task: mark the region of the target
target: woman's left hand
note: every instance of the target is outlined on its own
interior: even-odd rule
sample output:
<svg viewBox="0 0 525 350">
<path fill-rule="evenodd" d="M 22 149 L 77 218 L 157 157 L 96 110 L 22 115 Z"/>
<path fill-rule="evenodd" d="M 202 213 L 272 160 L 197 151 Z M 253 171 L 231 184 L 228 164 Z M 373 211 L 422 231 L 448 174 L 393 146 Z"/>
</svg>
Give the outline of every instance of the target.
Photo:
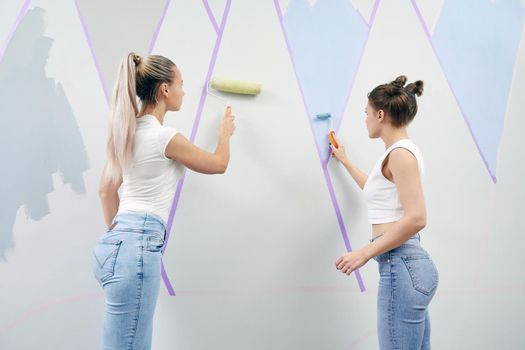
<svg viewBox="0 0 525 350">
<path fill-rule="evenodd" d="M 350 275 L 354 271 L 367 263 L 369 259 L 362 250 L 356 250 L 358 251 L 349 252 L 340 257 L 336 262 L 336 268 L 345 274 Z"/>
</svg>

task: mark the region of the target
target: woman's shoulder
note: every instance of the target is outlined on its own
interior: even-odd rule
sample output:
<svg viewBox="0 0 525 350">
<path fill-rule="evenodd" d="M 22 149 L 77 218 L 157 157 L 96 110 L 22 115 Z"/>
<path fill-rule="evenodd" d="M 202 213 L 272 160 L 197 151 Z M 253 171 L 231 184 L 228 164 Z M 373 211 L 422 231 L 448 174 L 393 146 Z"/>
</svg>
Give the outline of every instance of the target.
<svg viewBox="0 0 525 350">
<path fill-rule="evenodd" d="M 402 149 L 406 149 L 412 153 L 417 153 L 416 156 L 420 156 L 421 155 L 421 151 L 420 149 L 412 140 L 408 139 L 403 139 L 396 142 L 392 145 L 390 147 L 387 151 L 387 153 L 391 153 L 396 150 Z"/>
<path fill-rule="evenodd" d="M 389 158 L 390 162 L 395 163 L 400 166 L 409 166 L 417 162 L 419 168 L 422 174 L 424 171 L 424 162 L 422 154 L 419 148 L 415 143 L 408 139 L 398 141 L 396 144 L 395 143 L 389 153 Z"/>
</svg>

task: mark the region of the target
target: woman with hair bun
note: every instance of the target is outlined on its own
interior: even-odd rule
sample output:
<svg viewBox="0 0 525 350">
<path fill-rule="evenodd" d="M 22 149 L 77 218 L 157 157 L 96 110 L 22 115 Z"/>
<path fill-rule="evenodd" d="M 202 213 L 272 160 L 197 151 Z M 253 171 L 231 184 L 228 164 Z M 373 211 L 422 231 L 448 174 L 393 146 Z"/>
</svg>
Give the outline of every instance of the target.
<svg viewBox="0 0 525 350">
<path fill-rule="evenodd" d="M 235 129 L 231 107 L 227 108 L 219 129 L 217 146 L 214 153 L 210 153 L 195 146 L 174 129 L 163 125 L 166 111 L 179 111 L 184 96 L 182 75 L 176 65 L 168 58 L 156 55 L 142 57 L 131 52 L 121 60 L 112 100 L 107 147 L 107 162 L 101 177 L 99 192 L 103 213 L 108 229 L 99 240 L 93 252 L 93 271 L 105 294 L 105 313 L 101 349 L 128 349 L 147 350 L 151 349 L 152 321 L 160 285 L 161 259 L 166 233 L 165 227 L 177 183 L 186 167 L 194 171 L 207 174 L 223 174 L 226 170 L 230 158 L 229 141 Z M 122 185 L 122 191 L 119 197 L 118 190 Z"/>
<path fill-rule="evenodd" d="M 424 172 L 423 157 L 418 147 L 410 140 L 406 129 L 417 113 L 417 98 L 423 94 L 423 82 L 419 80 L 405 86 L 407 80 L 406 76 L 400 76 L 391 82 L 377 86 L 368 95 L 368 103 L 365 110 L 366 116 L 366 124 L 370 138 L 381 138 L 385 146 L 385 151 L 376 163 L 368 176 L 353 165 L 347 158 L 344 147 L 336 138 L 339 148 L 332 146 L 333 156 L 341 162 L 354 180 L 364 193 L 368 209 L 368 220 L 372 227 L 372 238 L 369 244 L 358 250 L 344 254 L 335 263 L 337 269 L 348 275 L 365 264 L 373 257 L 378 263 L 380 276 L 377 305 L 378 338 L 380 349 L 430 349 L 430 324 L 428 306 L 434 295 L 438 284 L 438 272 L 428 253 L 420 245 L 420 232 L 426 225 L 426 209 L 421 180 Z"/>
</svg>

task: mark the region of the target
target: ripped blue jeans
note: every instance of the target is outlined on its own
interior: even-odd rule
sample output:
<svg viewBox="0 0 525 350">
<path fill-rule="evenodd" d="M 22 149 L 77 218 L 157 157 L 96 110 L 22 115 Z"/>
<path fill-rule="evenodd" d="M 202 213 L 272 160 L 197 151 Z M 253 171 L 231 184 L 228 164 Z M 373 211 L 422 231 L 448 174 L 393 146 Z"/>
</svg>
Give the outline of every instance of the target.
<svg viewBox="0 0 525 350">
<path fill-rule="evenodd" d="M 160 285 L 161 259 L 165 236 L 165 228 L 163 220 L 154 214 L 138 213 L 121 213 L 116 216 L 110 229 L 99 240 L 93 251 L 92 263 L 95 276 L 104 291 L 105 297 L 105 309 L 101 349 L 114 349 L 147 350 L 151 349 L 152 322 Z"/>
<path fill-rule="evenodd" d="M 378 313 L 377 317 L 379 345 L 381 350 L 399 349 L 406 350 L 430 350 L 430 323 L 428 309 L 429 304 L 435 293 L 439 279 L 437 270 L 429 255 L 420 245 L 420 235 L 416 234 L 399 247 L 373 258 L 378 262 L 380 276 L 377 301 Z"/>
</svg>

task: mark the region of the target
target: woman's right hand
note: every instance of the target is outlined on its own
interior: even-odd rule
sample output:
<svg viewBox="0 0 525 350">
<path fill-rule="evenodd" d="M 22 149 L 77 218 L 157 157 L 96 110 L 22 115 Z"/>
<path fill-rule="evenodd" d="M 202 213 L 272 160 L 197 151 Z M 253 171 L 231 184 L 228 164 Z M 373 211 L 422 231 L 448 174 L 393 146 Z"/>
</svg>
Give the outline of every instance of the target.
<svg viewBox="0 0 525 350">
<path fill-rule="evenodd" d="M 334 136 L 334 138 L 339 147 L 337 149 L 334 145 L 330 144 L 330 146 L 332 150 L 332 157 L 333 157 L 339 160 L 339 161 L 343 163 L 348 162 L 347 156 L 346 155 L 345 148 L 339 140 Z"/>
<path fill-rule="evenodd" d="M 219 133 L 220 137 L 228 137 L 232 136 L 235 130 L 234 118 L 233 114 L 232 109 L 229 105 L 226 109 L 224 116 L 221 122 L 220 129 Z"/>
</svg>

